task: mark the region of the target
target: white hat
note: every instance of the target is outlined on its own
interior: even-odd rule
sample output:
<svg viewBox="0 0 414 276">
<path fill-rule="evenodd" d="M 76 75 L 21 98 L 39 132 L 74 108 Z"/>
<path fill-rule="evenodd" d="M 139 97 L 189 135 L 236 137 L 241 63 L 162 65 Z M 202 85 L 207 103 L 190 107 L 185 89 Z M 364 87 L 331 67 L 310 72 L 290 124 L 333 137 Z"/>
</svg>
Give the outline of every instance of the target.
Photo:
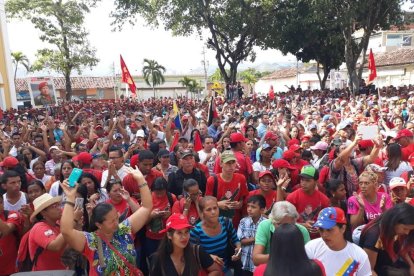
<svg viewBox="0 0 414 276">
<path fill-rule="evenodd" d="M 34 211 L 32 214 L 30 218 L 30 221 L 34 222 L 32 221 L 35 219 L 36 215 L 40 213 L 43 210 L 53 204 L 59 202 L 61 202 L 62 198 L 61 196 L 53 197 L 50 194 L 46 193 L 36 198 L 33 202 L 34 207 Z"/>
<path fill-rule="evenodd" d="M 144 130 L 140 129 L 136 132 L 136 137 L 139 137 L 144 138 L 145 137 L 145 133 Z"/>
<path fill-rule="evenodd" d="M 400 177 L 394 177 L 390 180 L 389 184 L 390 190 L 392 190 L 397 187 L 403 187 L 407 188 L 407 185 L 404 179 Z"/>
</svg>

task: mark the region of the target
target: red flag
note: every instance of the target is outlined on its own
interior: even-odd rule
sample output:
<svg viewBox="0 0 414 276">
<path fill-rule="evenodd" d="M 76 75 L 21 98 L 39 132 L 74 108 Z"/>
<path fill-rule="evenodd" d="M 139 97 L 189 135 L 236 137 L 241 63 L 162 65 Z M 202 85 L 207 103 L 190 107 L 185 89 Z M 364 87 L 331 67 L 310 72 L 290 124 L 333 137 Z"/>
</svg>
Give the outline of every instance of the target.
<svg viewBox="0 0 414 276">
<path fill-rule="evenodd" d="M 173 152 L 174 148 L 178 143 L 179 139 L 179 134 L 177 131 L 174 136 L 174 138 L 170 147 L 170 152 Z"/>
<path fill-rule="evenodd" d="M 377 76 L 376 69 L 376 67 L 373 52 L 372 54 L 372 49 L 370 49 L 368 64 L 369 73 L 368 84 L 371 84 Z"/>
<path fill-rule="evenodd" d="M 274 100 L 275 96 L 274 90 L 272 84 L 270 87 L 269 94 L 269 98 L 272 100 Z"/>
<path fill-rule="evenodd" d="M 212 124 L 213 120 L 213 118 L 217 118 L 219 117 L 216 108 L 214 100 L 214 97 L 211 97 L 211 100 L 209 104 L 208 115 L 208 126 L 210 126 Z"/>
<path fill-rule="evenodd" d="M 198 131 L 195 131 L 194 136 L 194 151 L 198 152 L 199 151 L 203 149 L 203 148 L 200 136 Z"/>
<path fill-rule="evenodd" d="M 131 91 L 131 93 L 135 95 L 136 93 L 136 86 L 132 77 L 122 57 L 122 55 L 120 55 L 120 59 L 122 75 L 122 81 L 123 83 L 127 83 Z"/>
</svg>

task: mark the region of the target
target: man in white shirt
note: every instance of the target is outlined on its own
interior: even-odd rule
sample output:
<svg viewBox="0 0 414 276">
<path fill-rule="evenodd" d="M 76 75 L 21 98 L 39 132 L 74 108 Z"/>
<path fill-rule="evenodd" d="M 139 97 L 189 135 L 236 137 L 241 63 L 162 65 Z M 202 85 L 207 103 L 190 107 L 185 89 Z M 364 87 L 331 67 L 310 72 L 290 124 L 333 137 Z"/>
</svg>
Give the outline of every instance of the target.
<svg viewBox="0 0 414 276">
<path fill-rule="evenodd" d="M 216 159 L 217 155 L 217 150 L 214 146 L 214 141 L 213 137 L 209 136 L 208 136 L 204 138 L 203 146 L 203 150 L 198 151 L 199 159 L 200 157 L 200 162 L 208 167 L 210 174 L 214 173 L 213 172 Z"/>
<path fill-rule="evenodd" d="M 372 275 L 370 264 L 368 256 L 364 250 L 358 246 L 345 240 L 344 236 L 347 221 L 343 210 L 336 207 L 327 207 L 320 212 L 316 222 L 313 226 L 319 229 L 319 231 L 321 238 L 315 239 L 309 242 L 304 246 L 309 259 L 318 259 L 325 266 L 326 275 L 344 275 L 367 276 Z"/>
<path fill-rule="evenodd" d="M 107 181 L 114 179 L 121 181 L 122 181 L 124 177 L 128 174 L 127 168 L 124 164 L 123 151 L 118 148 L 114 147 L 116 148 L 111 148 L 109 152 L 109 157 L 110 161 L 108 169 L 103 172 L 102 176 L 101 187 L 106 187 Z"/>
</svg>

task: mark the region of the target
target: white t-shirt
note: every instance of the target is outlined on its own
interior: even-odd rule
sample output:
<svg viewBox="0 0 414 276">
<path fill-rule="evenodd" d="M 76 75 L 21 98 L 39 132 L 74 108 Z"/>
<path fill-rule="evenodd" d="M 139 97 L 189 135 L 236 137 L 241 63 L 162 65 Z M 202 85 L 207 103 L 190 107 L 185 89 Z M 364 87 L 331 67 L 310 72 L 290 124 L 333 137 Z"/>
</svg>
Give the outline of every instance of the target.
<svg viewBox="0 0 414 276">
<path fill-rule="evenodd" d="M 214 169 L 215 164 L 217 156 L 218 156 L 216 147 L 215 149 L 214 147 L 211 152 L 212 156 L 206 163 L 207 168 L 208 167 L 210 174 L 212 174 Z M 206 160 L 208 153 L 205 153 L 204 150 L 199 150 L 198 153 L 200 159 L 200 163 L 204 163 L 205 159 Z"/>
<path fill-rule="evenodd" d="M 306 252 L 310 260 L 311 259 L 317 259 L 325 266 L 326 275 L 344 275 L 367 276 L 372 275 L 370 264 L 367 253 L 360 247 L 352 243 L 348 242 L 345 248 L 339 251 L 334 251 L 329 248 L 321 238 L 313 239 L 305 245 Z M 350 272 L 355 271 L 354 274 Z"/>
<path fill-rule="evenodd" d="M 9 203 L 9 202 L 7 199 L 7 194 L 3 194 L 4 210 L 11 211 L 19 211 L 23 205 L 28 204 L 26 195 L 24 192 L 20 192 L 20 199 L 14 204 Z"/>
<path fill-rule="evenodd" d="M 127 168 L 124 164 L 117 172 L 118 175 L 121 180 L 122 181 L 124 177 L 128 174 Z M 101 187 L 105 187 L 106 182 L 108 177 L 108 170 L 105 170 L 102 174 L 102 176 Z"/>
<path fill-rule="evenodd" d="M 271 170 L 272 169 L 272 165 L 271 165 L 268 167 L 267 167 L 263 165 L 258 161 L 257 161 L 253 163 L 252 168 L 253 166 L 253 171 L 258 172 L 262 172 L 267 170 Z"/>
</svg>

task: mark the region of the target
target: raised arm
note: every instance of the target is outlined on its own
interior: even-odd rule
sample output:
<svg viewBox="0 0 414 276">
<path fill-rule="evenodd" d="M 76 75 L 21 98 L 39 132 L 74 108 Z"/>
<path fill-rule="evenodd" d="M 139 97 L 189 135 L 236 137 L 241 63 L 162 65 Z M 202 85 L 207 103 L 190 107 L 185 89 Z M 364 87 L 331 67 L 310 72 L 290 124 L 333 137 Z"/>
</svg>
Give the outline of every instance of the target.
<svg viewBox="0 0 414 276">
<path fill-rule="evenodd" d="M 140 230 L 146 223 L 149 217 L 153 207 L 152 196 L 150 190 L 144 177 L 142 173 L 137 169 L 129 168 L 129 171 L 132 175 L 137 184 L 140 191 L 141 197 L 141 207 L 131 215 L 128 219 L 132 227 L 132 231 L 134 234 Z"/>
<path fill-rule="evenodd" d="M 82 231 L 74 229 L 74 206 L 76 195 L 77 186 L 70 188 L 69 185 L 68 180 L 66 180 L 60 184 L 66 196 L 66 202 L 61 219 L 61 228 L 60 226 L 61 233 L 69 245 L 71 247 L 77 251 L 81 253 L 84 249 L 86 239 Z"/>
<path fill-rule="evenodd" d="M 346 162 L 346 160 L 350 158 L 351 155 L 353 150 L 356 146 L 361 139 L 362 141 L 362 134 L 358 133 L 355 137 L 354 141 L 347 147 L 342 151 L 334 161 L 334 163 L 333 165 L 335 170 L 340 170 Z"/>
</svg>

